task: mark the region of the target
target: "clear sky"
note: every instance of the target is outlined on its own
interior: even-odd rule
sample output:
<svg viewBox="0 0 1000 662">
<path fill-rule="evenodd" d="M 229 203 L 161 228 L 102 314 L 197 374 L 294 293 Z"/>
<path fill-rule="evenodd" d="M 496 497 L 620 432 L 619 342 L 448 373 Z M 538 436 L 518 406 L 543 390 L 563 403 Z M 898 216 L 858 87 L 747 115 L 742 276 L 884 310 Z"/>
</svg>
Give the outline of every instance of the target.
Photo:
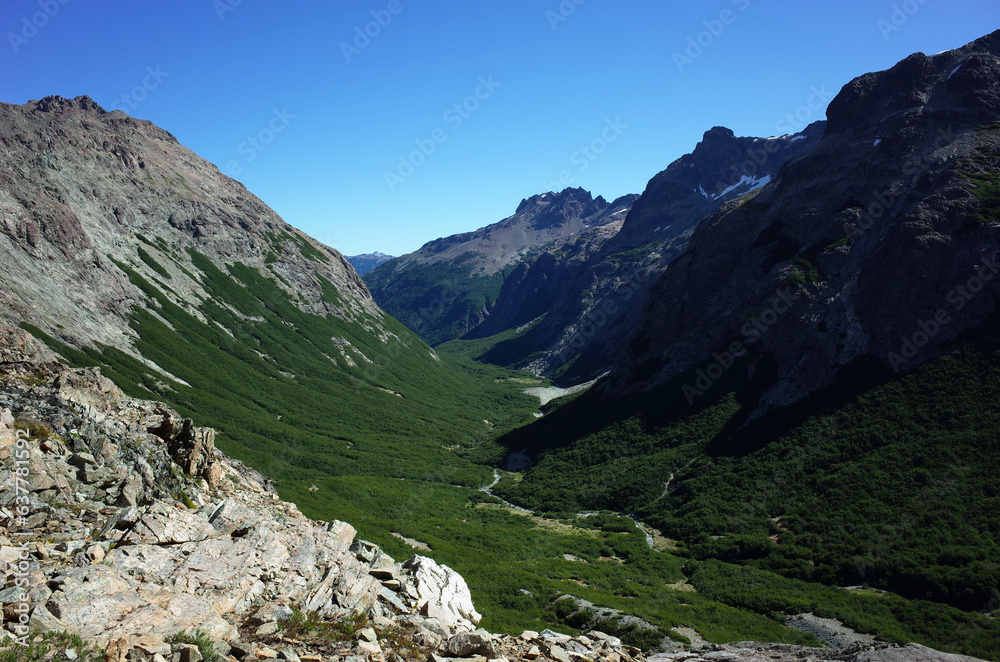
<svg viewBox="0 0 1000 662">
<path fill-rule="evenodd" d="M 823 116 L 828 99 L 856 75 L 889 67 L 912 52 L 934 53 L 962 45 L 1000 27 L 1000 2 L 989 0 L 721 0 L 690 2 L 635 0 L 0 0 L 0 101 L 19 103 L 51 94 L 73 97 L 86 93 L 107 109 L 118 108 L 170 130 L 182 143 L 244 183 L 289 222 L 348 255 L 371 251 L 404 254 L 437 237 L 475 229 L 510 215 L 523 197 L 575 185 L 609 198 L 643 190 L 647 181 L 697 142 L 714 125 L 728 126 L 739 135 L 772 136 Z"/>
</svg>

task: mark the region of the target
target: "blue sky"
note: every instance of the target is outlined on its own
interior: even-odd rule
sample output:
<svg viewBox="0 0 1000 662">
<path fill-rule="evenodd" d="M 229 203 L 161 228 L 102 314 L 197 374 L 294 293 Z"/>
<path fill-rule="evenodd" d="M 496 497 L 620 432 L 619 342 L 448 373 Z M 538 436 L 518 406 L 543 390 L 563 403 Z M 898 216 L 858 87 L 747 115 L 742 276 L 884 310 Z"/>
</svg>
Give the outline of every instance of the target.
<svg viewBox="0 0 1000 662">
<path fill-rule="evenodd" d="M 824 116 L 826 102 L 854 76 L 888 67 L 913 52 L 933 53 L 959 46 L 1000 27 L 1000 4 L 995 0 L 714 0 L 702 2 L 615 0 L 334 0 L 327 2 L 258 0 L 4 0 L 0 10 L 0 101 L 19 103 L 50 94 L 89 95 L 106 108 L 119 108 L 169 130 L 185 145 L 234 176 L 291 223 L 348 255 L 378 250 L 399 255 L 441 236 L 475 229 L 510 215 L 524 196 L 576 185 L 609 198 L 643 190 L 649 178 L 695 145 L 706 129 L 723 124 L 741 135 L 771 136 Z"/>
</svg>

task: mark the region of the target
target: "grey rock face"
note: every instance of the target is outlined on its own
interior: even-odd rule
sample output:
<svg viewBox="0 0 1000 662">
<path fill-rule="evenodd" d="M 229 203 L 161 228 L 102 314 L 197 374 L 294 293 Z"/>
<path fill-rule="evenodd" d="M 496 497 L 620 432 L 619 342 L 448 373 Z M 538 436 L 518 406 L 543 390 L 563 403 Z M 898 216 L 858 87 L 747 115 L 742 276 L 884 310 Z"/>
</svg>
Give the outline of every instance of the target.
<svg viewBox="0 0 1000 662">
<path fill-rule="evenodd" d="M 193 265 L 191 250 L 205 256 L 221 269 L 238 261 L 273 277 L 300 308 L 316 315 L 329 313 L 379 326 L 383 317 L 360 278 L 340 254 L 291 227 L 241 185 L 178 143 L 174 136 L 148 122 L 131 118 L 119 111 L 106 112 L 86 96 L 72 100 L 52 97 L 22 105 L 0 104 L 0 260 L 5 266 L 0 292 L 0 319 L 14 326 L 27 321 L 74 346 L 105 344 L 133 354 L 134 331 L 128 325 L 129 314 L 146 299 L 118 264 L 134 270 L 150 282 L 167 281 L 166 296 L 187 311 L 194 302 L 209 296 Z M 324 301 L 320 277 L 331 283 L 342 297 L 337 306 Z"/>
</svg>

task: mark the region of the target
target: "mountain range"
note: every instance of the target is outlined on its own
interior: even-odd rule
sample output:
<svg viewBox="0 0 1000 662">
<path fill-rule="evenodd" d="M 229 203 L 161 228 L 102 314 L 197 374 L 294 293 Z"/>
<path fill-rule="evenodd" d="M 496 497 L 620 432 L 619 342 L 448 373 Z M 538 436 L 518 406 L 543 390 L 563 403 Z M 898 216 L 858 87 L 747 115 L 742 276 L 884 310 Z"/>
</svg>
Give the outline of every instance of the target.
<svg viewBox="0 0 1000 662">
<path fill-rule="evenodd" d="M 364 277 L 379 305 L 434 345 L 458 337 L 483 338 L 534 322 L 530 335 L 498 348 L 486 360 L 572 381 L 589 379 L 610 369 L 623 326 L 629 323 L 630 303 L 643 300 L 648 286 L 683 248 L 697 221 L 722 205 L 768 183 L 786 161 L 804 153 L 818 141 L 825 123 L 818 121 L 799 134 L 764 139 L 735 137 L 731 130 L 719 127 L 708 131 L 692 153 L 677 160 L 650 181 L 642 196 L 628 195 L 611 203 L 578 188 L 546 193 L 522 201 L 514 216 L 478 231 L 429 242 L 417 252 L 388 262 Z"/>
<path fill-rule="evenodd" d="M 264 625 L 250 614 L 272 602 L 300 619 L 389 618 L 438 633 L 425 655 L 498 655 L 484 640 L 462 648 L 422 594 L 416 568 L 393 563 L 417 550 L 463 574 L 487 628 L 517 636 L 502 645 L 528 659 L 585 657 L 615 637 L 606 659 L 641 659 L 640 648 L 677 660 L 697 649 L 709 659 L 757 659 L 763 648 L 711 650 L 712 645 L 747 640 L 833 646 L 839 659 L 953 659 L 926 649 L 885 647 L 910 642 L 985 659 L 1000 659 L 999 462 L 1000 343 L 996 331 L 1000 278 L 1000 31 L 962 47 L 931 56 L 916 53 L 891 68 L 855 78 L 832 100 L 826 118 L 795 135 L 750 138 L 718 126 L 648 182 L 643 193 L 608 201 L 579 188 L 525 197 L 510 217 L 479 230 L 432 241 L 361 276 L 346 258 L 284 222 L 260 200 L 159 127 L 101 107 L 86 96 L 0 105 L 0 314 L 4 383 L 1 437 L 36 432 L 48 440 L 33 465 L 52 479 L 35 485 L 36 560 L 64 551 L 41 535 L 59 531 L 66 550 L 88 541 L 90 511 L 122 521 L 121 549 L 87 547 L 79 562 L 138 605 L 156 591 L 128 583 L 158 584 L 162 601 L 219 600 L 173 571 L 187 564 L 181 546 L 207 565 L 215 545 L 239 547 L 297 527 L 327 544 L 310 521 L 349 520 L 364 539 L 335 560 L 310 543 L 300 550 L 302 582 L 213 610 L 241 622 L 219 625 L 211 636 L 231 643 Z M 76 574 L 47 566 L 35 623 L 87 625 L 71 607 Z M 223 535 L 209 532 L 229 498 L 243 505 Z M 348 577 L 364 586 L 377 610 L 354 606 Z M 192 662 L 194 653 L 158 641 L 146 648 Z M 14 511 L 4 511 L 3 550 L 13 549 Z M 192 460 L 219 447 L 219 471 Z M 280 585 L 291 561 L 284 560 L 266 580 Z M 765 649 L 792 656 L 827 655 L 798 649 Z M 225 472 L 244 497 L 220 488 Z M 117 473 L 143 475 L 133 487 Z M 0 459 L 13 476 L 14 454 Z"/>
</svg>

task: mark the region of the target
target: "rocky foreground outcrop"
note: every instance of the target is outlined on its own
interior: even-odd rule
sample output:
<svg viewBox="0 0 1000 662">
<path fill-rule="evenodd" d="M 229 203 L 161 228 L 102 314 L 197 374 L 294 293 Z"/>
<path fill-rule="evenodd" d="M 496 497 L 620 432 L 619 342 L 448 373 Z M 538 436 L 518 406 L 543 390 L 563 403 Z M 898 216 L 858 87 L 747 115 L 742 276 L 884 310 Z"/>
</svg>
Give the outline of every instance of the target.
<svg viewBox="0 0 1000 662">
<path fill-rule="evenodd" d="M 628 661 L 639 653 L 605 634 L 582 640 L 547 633 L 519 638 L 497 637 L 475 627 L 480 620 L 463 577 L 421 555 L 399 564 L 372 544 L 358 539 L 349 523 L 310 521 L 293 504 L 281 501 L 263 476 L 214 448 L 214 430 L 196 427 L 162 404 L 129 398 L 95 369 L 71 369 L 56 362 L 38 363 L 43 356 L 27 334 L 6 328 L 0 334 L 6 345 L 0 353 L 0 462 L 0 555 L 5 571 L 3 638 L 24 641 L 42 632 L 66 630 L 115 659 L 196 662 L 189 643 L 165 642 L 200 630 L 225 656 L 246 662 L 279 656 L 290 661 L 416 655 L 558 658 L 570 654 Z M 347 621 L 360 627 L 346 641 L 324 643 L 320 653 L 281 634 L 297 614 L 325 622 Z"/>
<path fill-rule="evenodd" d="M 0 593 L 4 620 L 0 648 L 11 648 L 34 642 L 34 659 L 95 659 L 104 656 L 111 662 L 249 662 L 273 659 L 301 662 L 425 659 L 641 661 L 644 653 L 601 631 L 575 637 L 550 631 L 498 636 L 477 628 L 480 618 L 464 579 L 449 568 L 419 555 L 399 564 L 373 544 L 358 539 L 349 523 L 310 521 L 293 504 L 281 501 L 262 475 L 214 448 L 214 430 L 196 427 L 162 404 L 129 398 L 94 368 L 72 369 L 55 361 L 24 332 L 0 327 L 0 557 L 5 581 Z M 775 660 L 808 659 L 865 661 L 970 660 L 955 656 L 928 657 L 927 649 L 868 646 L 854 654 L 762 644 L 739 644 L 657 655 L 656 660 Z M 77 635 L 85 645 L 65 637 L 45 652 L 54 631 Z"/>
</svg>

